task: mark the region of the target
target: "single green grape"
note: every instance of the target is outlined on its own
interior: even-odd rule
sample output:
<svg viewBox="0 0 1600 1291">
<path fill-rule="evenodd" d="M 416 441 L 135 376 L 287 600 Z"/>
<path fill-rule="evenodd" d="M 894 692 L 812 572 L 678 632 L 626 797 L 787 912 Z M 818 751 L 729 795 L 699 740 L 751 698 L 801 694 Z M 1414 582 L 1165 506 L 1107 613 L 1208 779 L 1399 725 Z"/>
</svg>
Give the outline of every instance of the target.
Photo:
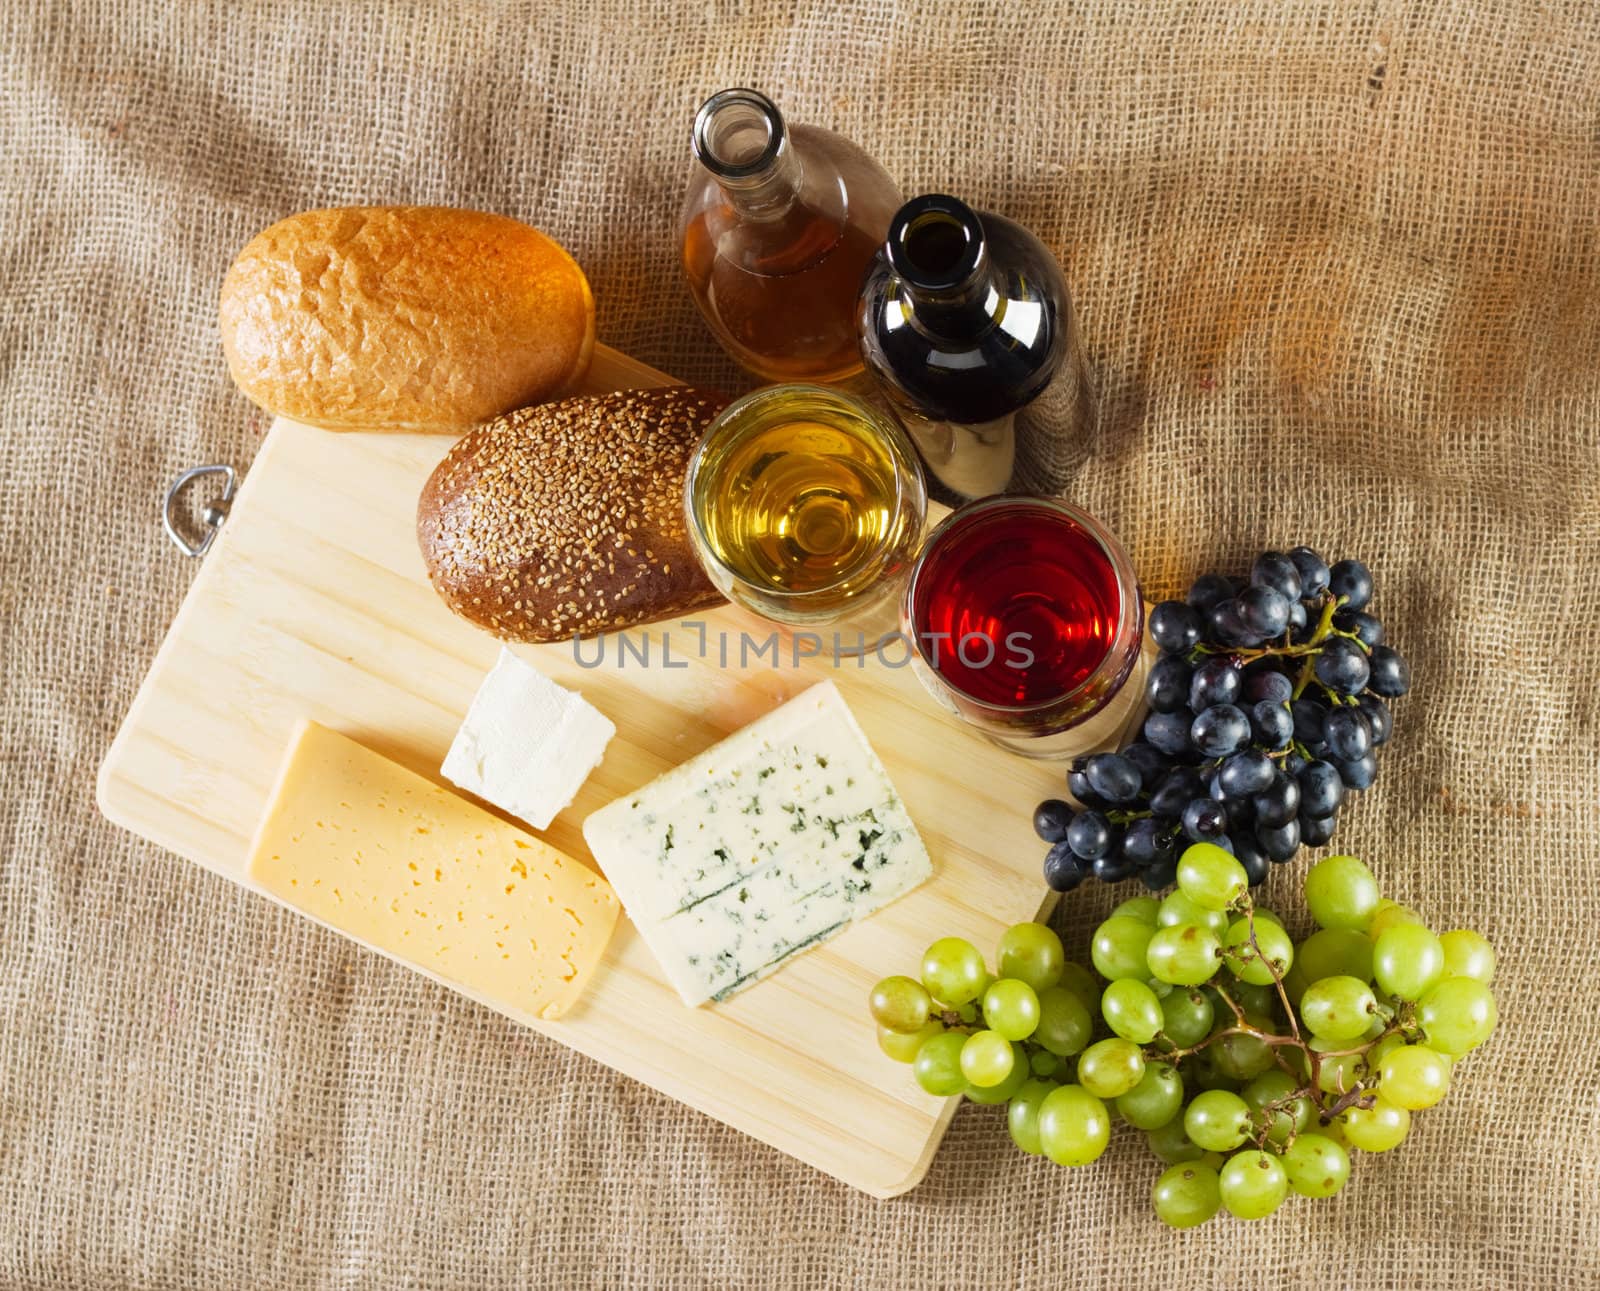
<svg viewBox="0 0 1600 1291">
<path fill-rule="evenodd" d="M 1149 974 L 1164 983 L 1182 986 L 1199 985 L 1211 979 L 1216 973 L 1221 963 L 1219 956 L 1220 944 L 1217 937 L 1209 928 L 1194 924 L 1165 926 L 1157 929 L 1146 947 L 1146 966 Z"/>
<path fill-rule="evenodd" d="M 1001 937 L 997 947 L 996 966 L 999 977 L 1024 982 L 1036 993 L 1060 982 L 1066 961 L 1060 937 L 1049 926 L 1036 922 L 1025 922 L 1011 926 Z"/>
<path fill-rule="evenodd" d="M 1080 1053 L 1088 1044 L 1093 1034 L 1093 1019 L 1079 997 L 1065 987 L 1055 986 L 1038 993 L 1039 1019 L 1031 1039 L 1052 1054 L 1065 1057 Z"/>
<path fill-rule="evenodd" d="M 1112 1100 L 1135 1087 L 1143 1077 L 1145 1064 L 1139 1046 L 1118 1036 L 1092 1044 L 1080 1055 L 1077 1068 L 1078 1080 L 1084 1089 L 1098 1098 Z"/>
<path fill-rule="evenodd" d="M 1410 908 L 1386 898 L 1381 898 L 1378 902 L 1371 919 L 1364 931 L 1370 940 L 1374 941 L 1391 927 L 1407 924 L 1425 925 L 1425 920 Z"/>
<path fill-rule="evenodd" d="M 1316 1084 L 1318 1089 L 1324 1093 L 1338 1095 L 1352 1089 L 1366 1077 L 1368 1069 L 1360 1052 L 1338 1052 L 1353 1048 L 1349 1042 L 1312 1035 L 1307 1042 L 1311 1048 L 1320 1054 Z"/>
<path fill-rule="evenodd" d="M 1226 994 L 1235 1004 L 1248 1013 L 1269 1017 L 1280 1003 L 1275 987 L 1254 984 L 1230 977 L 1218 979 L 1211 984 L 1213 989 Z M 1231 1012 L 1224 1003 L 1222 1009 Z"/>
<path fill-rule="evenodd" d="M 1349 1145 L 1363 1151 L 1375 1153 L 1390 1150 L 1403 1141 L 1410 1127 L 1410 1112 L 1386 1101 L 1380 1095 L 1371 1108 L 1352 1107 L 1343 1112 L 1340 1118 L 1344 1135 Z"/>
<path fill-rule="evenodd" d="M 1378 1071 L 1383 1059 L 1393 1050 L 1406 1044 L 1404 1036 L 1397 1032 L 1393 1032 L 1375 1041 L 1367 1051 L 1364 1060 L 1368 1071 Z"/>
<path fill-rule="evenodd" d="M 1011 1046 L 1012 1054 L 1012 1065 L 1006 1077 L 996 1085 L 986 1087 L 969 1084 L 964 1096 L 971 1102 L 982 1105 L 994 1105 L 1008 1102 L 1032 1075 L 1031 1065 L 1026 1051 L 1020 1043 L 1013 1042 Z"/>
<path fill-rule="evenodd" d="M 1290 1007 L 1295 1010 L 1297 1017 L 1301 1001 L 1309 982 L 1303 971 L 1298 959 L 1285 976 L 1282 985 Z"/>
<path fill-rule="evenodd" d="M 1218 1173 L 1201 1162 L 1172 1165 L 1156 1180 L 1152 1190 L 1152 1203 L 1157 1219 L 1173 1229 L 1186 1229 L 1205 1223 L 1215 1215 L 1222 1205 Z"/>
<path fill-rule="evenodd" d="M 1166 1124 L 1146 1133 L 1147 1142 L 1155 1155 L 1168 1165 L 1204 1160 L 1211 1155 L 1188 1137 L 1184 1124 L 1184 1118 L 1181 1114 L 1174 1117 Z"/>
<path fill-rule="evenodd" d="M 1161 1000 L 1162 1020 L 1161 1032 L 1178 1048 L 1189 1048 L 1197 1044 L 1210 1033 L 1215 1016 L 1210 998 L 1197 988 L 1175 990 Z"/>
<path fill-rule="evenodd" d="M 1010 978 L 999 978 L 990 985 L 983 997 L 982 1009 L 985 1020 L 990 1028 L 1009 1040 L 1020 1041 L 1032 1035 L 1038 1026 L 1040 1018 L 1040 1001 L 1033 988 L 1023 981 Z"/>
<path fill-rule="evenodd" d="M 873 987 L 869 1000 L 870 1011 L 880 1026 L 903 1033 L 917 1033 L 928 1022 L 932 1009 L 932 1001 L 928 991 L 918 981 L 903 975 L 894 975 L 881 980 Z"/>
<path fill-rule="evenodd" d="M 1184 1128 L 1191 1141 L 1209 1151 L 1225 1152 L 1239 1146 L 1247 1138 L 1250 1122 L 1250 1108 L 1240 1095 L 1225 1090 L 1215 1089 L 1200 1093 L 1189 1104 L 1184 1113 Z"/>
<path fill-rule="evenodd" d="M 1175 1067 L 1163 1062 L 1152 1062 L 1145 1065 L 1144 1075 L 1136 1086 L 1116 1098 L 1116 1108 L 1126 1122 L 1138 1129 L 1149 1131 L 1168 1123 L 1182 1111 L 1184 1091 L 1182 1080 Z"/>
<path fill-rule="evenodd" d="M 1486 1041 L 1497 1023 L 1497 1008 L 1495 998 L 1490 988 L 1474 978 L 1449 976 L 1430 988 L 1418 1002 L 1417 1017 L 1426 1035 L 1430 1047 L 1453 1058 L 1460 1057 Z"/>
<path fill-rule="evenodd" d="M 1242 1084 L 1256 1077 L 1273 1065 L 1273 1048 L 1260 1036 L 1243 1032 L 1236 1032 L 1229 1034 L 1222 1034 L 1207 1047 L 1217 1073 Z M 1249 1026 L 1260 1032 L 1271 1034 L 1274 1026 L 1268 1019 L 1247 1013 L 1245 1020 Z M 1230 1018 L 1219 1020 L 1220 1027 L 1227 1028 L 1237 1025 Z"/>
<path fill-rule="evenodd" d="M 891 1029 L 880 1024 L 877 1029 L 877 1036 L 880 1049 L 889 1057 L 895 1061 L 909 1064 L 914 1062 L 924 1042 L 944 1030 L 943 1023 L 930 1019 L 917 1031 L 908 1033 Z"/>
<path fill-rule="evenodd" d="M 1091 957 L 1095 968 L 1108 982 L 1124 978 L 1146 979 L 1149 975 L 1146 952 L 1154 932 L 1151 925 L 1125 915 L 1106 919 L 1096 928 L 1091 945 Z"/>
<path fill-rule="evenodd" d="M 967 1037 L 965 1033 L 957 1031 L 945 1031 L 931 1037 L 923 1043 L 913 1063 L 913 1073 L 919 1085 L 930 1094 L 943 1097 L 963 1093 L 967 1084 L 961 1068 L 961 1057 Z"/>
<path fill-rule="evenodd" d="M 1248 877 L 1241 863 L 1232 855 L 1214 844 L 1201 842 L 1190 845 L 1181 856 L 1177 871 L 1177 887 L 1196 904 L 1208 910 L 1225 910 L 1248 891 Z"/>
<path fill-rule="evenodd" d="M 1039 1050 L 1031 1054 L 1029 1061 L 1030 1071 L 1037 1077 L 1047 1077 L 1052 1076 L 1062 1068 L 1061 1059 L 1053 1053 L 1043 1050 Z"/>
<path fill-rule="evenodd" d="M 1309 986 L 1302 998 L 1300 1012 L 1302 1022 L 1316 1035 L 1332 1041 L 1353 1041 L 1363 1036 L 1375 1015 L 1376 999 L 1370 987 L 1359 979 L 1347 975 L 1321 979 Z"/>
<path fill-rule="evenodd" d="M 988 975 L 981 953 L 970 942 L 958 937 L 947 937 L 935 941 L 926 951 L 922 961 L 921 976 L 924 987 L 934 999 L 952 1008 L 959 1008 L 978 999 L 987 983 Z"/>
<path fill-rule="evenodd" d="M 1131 917 L 1155 927 L 1160 900 L 1152 895 L 1141 895 L 1122 902 L 1111 911 L 1110 917 Z"/>
<path fill-rule="evenodd" d="M 1064 1166 L 1080 1166 L 1090 1164 L 1102 1154 L 1109 1140 L 1111 1122 L 1109 1113 L 1102 1100 L 1080 1086 L 1068 1084 L 1058 1087 L 1045 1096 L 1040 1106 L 1037 1121 L 1039 1140 L 1045 1155 L 1056 1164 Z"/>
<path fill-rule="evenodd" d="M 1019 1149 L 1030 1155 L 1042 1155 L 1038 1125 L 1040 1106 L 1047 1095 L 1059 1086 L 1054 1082 L 1041 1079 L 1028 1079 L 1021 1085 L 1010 1100 L 1007 1110 L 1008 1129 L 1012 1140 Z"/>
<path fill-rule="evenodd" d="M 1331 928 L 1316 931 L 1300 945 L 1297 952 L 1296 965 L 1303 973 L 1305 984 L 1335 976 L 1348 976 L 1370 982 L 1373 976 L 1373 941 L 1365 934 L 1354 929 Z"/>
<path fill-rule="evenodd" d="M 1268 1141 L 1281 1145 L 1291 1137 L 1308 1130 L 1315 1112 L 1311 1099 L 1298 1093 L 1299 1083 L 1287 1073 L 1274 1067 L 1257 1076 L 1245 1086 L 1240 1095 L 1253 1113 L 1252 1128 L 1265 1128 Z M 1272 1111 L 1264 1111 L 1271 1105 Z"/>
<path fill-rule="evenodd" d="M 1451 1071 L 1449 1059 L 1425 1045 L 1406 1044 L 1397 1047 L 1388 1052 L 1377 1066 L 1380 1093 L 1385 1100 L 1409 1111 L 1419 1110 L 1434 1106 L 1444 1098 L 1450 1087 Z"/>
<path fill-rule="evenodd" d="M 1059 985 L 1070 992 L 1079 999 L 1090 1016 L 1097 1012 L 1102 988 L 1101 983 L 1089 969 L 1073 961 L 1069 961 L 1065 963 Z"/>
<path fill-rule="evenodd" d="M 1277 1158 L 1259 1150 L 1235 1152 L 1227 1161 L 1219 1173 L 1219 1191 L 1222 1203 L 1234 1217 L 1245 1220 L 1261 1219 L 1272 1213 L 1286 1198 L 1289 1188 L 1286 1171 Z"/>
<path fill-rule="evenodd" d="M 1101 1005 L 1104 1019 L 1116 1035 L 1141 1045 L 1149 1044 L 1161 1029 L 1163 1017 L 1161 1002 L 1148 985 L 1136 979 L 1126 978 L 1111 982 L 1103 993 Z"/>
<path fill-rule="evenodd" d="M 1230 922 L 1227 910 L 1214 910 L 1203 907 L 1193 901 L 1182 890 L 1174 890 L 1162 900 L 1158 909 L 1156 921 L 1158 927 L 1197 925 L 1207 929 L 1220 939 L 1225 934 Z"/>
<path fill-rule="evenodd" d="M 1224 943 L 1224 962 L 1240 981 L 1256 986 L 1269 987 L 1276 981 L 1272 968 L 1276 967 L 1278 977 L 1285 973 L 1293 962 L 1294 950 L 1292 939 L 1281 925 L 1260 918 L 1258 912 L 1255 919 L 1254 930 L 1255 946 L 1251 945 L 1252 926 L 1249 919 L 1240 918 L 1231 925 Z"/>
<path fill-rule="evenodd" d="M 1011 1073 L 1014 1063 L 1014 1056 L 1011 1042 L 995 1030 L 979 1030 L 967 1037 L 960 1056 L 960 1067 L 965 1080 L 975 1086 L 986 1088 L 998 1085 Z"/>
<path fill-rule="evenodd" d="M 1471 978 L 1488 986 L 1492 981 L 1496 966 L 1496 955 L 1490 942 L 1474 930 L 1452 930 L 1441 935 L 1440 941 L 1445 954 L 1445 976 Z"/>
<path fill-rule="evenodd" d="M 1290 1187 L 1300 1195 L 1316 1198 L 1329 1197 L 1340 1191 L 1348 1180 L 1351 1168 L 1348 1153 L 1340 1143 L 1324 1133 L 1301 1133 L 1284 1152 L 1282 1160 Z"/>
<path fill-rule="evenodd" d="M 1237 1093 L 1243 1082 L 1220 1071 L 1213 1060 L 1212 1049 L 1213 1045 L 1187 1057 L 1185 1061 L 1185 1080 L 1191 1087 L 1202 1091 L 1220 1089 Z"/>
<path fill-rule="evenodd" d="M 1306 907 L 1321 928 L 1339 927 L 1365 931 L 1373 916 L 1380 898 L 1377 882 L 1368 867 L 1357 858 L 1349 856 L 1332 856 L 1317 862 L 1307 873 L 1303 882 Z"/>
<path fill-rule="evenodd" d="M 1445 970 L 1445 954 L 1440 939 L 1425 927 L 1417 924 L 1397 924 L 1384 931 L 1373 944 L 1373 977 L 1378 987 L 1390 995 L 1405 1000 L 1416 1001 L 1430 987 L 1443 978 Z"/>
</svg>

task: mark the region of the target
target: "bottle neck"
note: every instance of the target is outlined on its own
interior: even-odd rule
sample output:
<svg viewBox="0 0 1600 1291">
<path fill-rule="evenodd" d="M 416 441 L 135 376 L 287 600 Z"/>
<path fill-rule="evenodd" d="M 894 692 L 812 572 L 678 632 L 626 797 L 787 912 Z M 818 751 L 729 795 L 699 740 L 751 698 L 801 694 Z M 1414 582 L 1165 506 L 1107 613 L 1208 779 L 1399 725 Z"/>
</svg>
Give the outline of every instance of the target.
<svg viewBox="0 0 1600 1291">
<path fill-rule="evenodd" d="M 961 201 L 943 194 L 926 194 L 905 204 L 891 222 L 885 252 L 911 307 L 913 325 L 933 336 L 955 339 L 967 337 L 989 325 L 996 295 L 987 239 L 979 215 Z"/>
<path fill-rule="evenodd" d="M 803 180 L 803 166 L 775 104 L 754 89 L 726 89 L 706 100 L 697 113 L 692 134 L 693 151 L 698 161 L 713 175 L 730 204 L 745 220 L 775 220 L 785 215 L 798 198 Z"/>
</svg>

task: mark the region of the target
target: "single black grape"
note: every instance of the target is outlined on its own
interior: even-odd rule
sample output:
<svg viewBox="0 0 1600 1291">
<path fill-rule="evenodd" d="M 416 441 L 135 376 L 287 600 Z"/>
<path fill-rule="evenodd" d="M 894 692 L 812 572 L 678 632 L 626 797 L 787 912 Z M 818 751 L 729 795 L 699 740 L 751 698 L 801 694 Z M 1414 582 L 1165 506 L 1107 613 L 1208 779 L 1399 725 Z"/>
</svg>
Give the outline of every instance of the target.
<svg viewBox="0 0 1600 1291">
<path fill-rule="evenodd" d="M 1282 749 L 1290 743 L 1294 732 L 1294 722 L 1288 704 L 1282 701 L 1264 700 L 1253 705 L 1250 710 L 1249 717 L 1252 734 L 1256 743 L 1269 750 Z"/>
<path fill-rule="evenodd" d="M 1294 818 L 1300 810 L 1301 792 L 1296 779 L 1279 771 L 1267 789 L 1251 798 L 1257 824 L 1272 827 L 1280 827 Z"/>
<path fill-rule="evenodd" d="M 1357 643 L 1345 638 L 1334 638 L 1325 644 L 1316 658 L 1314 668 L 1317 679 L 1332 691 L 1346 695 L 1357 695 L 1367 686 L 1371 670 L 1366 653 Z"/>
<path fill-rule="evenodd" d="M 1382 643 L 1384 636 L 1384 629 L 1380 620 L 1367 612 L 1341 609 L 1333 616 L 1333 625 L 1341 631 L 1354 632 L 1359 640 L 1370 648 Z"/>
<path fill-rule="evenodd" d="M 1330 712 L 1324 722 L 1324 737 L 1331 758 L 1341 761 L 1354 761 L 1366 755 L 1373 747 L 1370 723 L 1365 714 L 1357 707 L 1341 707 Z"/>
<path fill-rule="evenodd" d="M 1245 746 L 1251 738 L 1251 724 L 1245 713 L 1231 703 L 1220 703 L 1207 708 L 1197 714 L 1190 728 L 1190 739 L 1201 754 L 1209 758 L 1225 757 Z"/>
<path fill-rule="evenodd" d="M 1310 817 L 1303 814 L 1299 817 L 1300 837 L 1301 845 L 1309 847 L 1320 847 L 1329 842 L 1335 833 L 1336 816 Z"/>
<path fill-rule="evenodd" d="M 1252 585 L 1239 594 L 1235 602 L 1241 622 L 1254 635 L 1263 640 L 1282 636 L 1289 628 L 1291 600 L 1272 586 Z"/>
<path fill-rule="evenodd" d="M 1258 556 L 1253 563 L 1250 578 L 1252 584 L 1274 588 L 1288 601 L 1298 601 L 1303 594 L 1301 577 L 1297 567 L 1291 558 L 1281 552 L 1267 551 Z"/>
<path fill-rule="evenodd" d="M 1297 774 L 1301 794 L 1300 811 L 1302 816 L 1321 817 L 1332 816 L 1338 809 L 1344 797 L 1345 785 L 1338 768 L 1330 762 L 1318 760 L 1310 763 Z"/>
<path fill-rule="evenodd" d="M 1085 768 L 1086 778 L 1093 791 L 1109 802 L 1120 804 L 1130 803 L 1138 798 L 1142 787 L 1142 776 L 1138 767 L 1124 756 L 1113 753 L 1101 753 L 1090 757 Z"/>
<path fill-rule="evenodd" d="M 1282 863 L 1292 859 L 1302 843 L 1298 819 L 1290 819 L 1287 823 L 1277 826 L 1271 826 L 1258 821 L 1255 828 L 1255 838 L 1272 862 Z"/>
<path fill-rule="evenodd" d="M 1052 890 L 1064 893 L 1072 890 L 1082 882 L 1087 872 L 1085 864 L 1071 850 L 1069 845 L 1063 840 L 1052 845 L 1046 853 L 1043 868 L 1044 879 Z"/>
<path fill-rule="evenodd" d="M 1357 790 L 1366 790 L 1375 782 L 1377 774 L 1376 754 L 1369 752 L 1359 759 L 1334 762 L 1346 787 Z"/>
<path fill-rule="evenodd" d="M 1222 798 L 1221 803 L 1226 814 L 1228 824 L 1227 833 L 1234 834 L 1248 832 L 1248 828 L 1255 820 L 1254 797 Z"/>
<path fill-rule="evenodd" d="M 1050 799 L 1042 802 L 1036 807 L 1033 817 L 1033 825 L 1036 833 L 1043 841 L 1053 844 L 1064 840 L 1074 814 L 1070 805 L 1059 799 Z"/>
<path fill-rule="evenodd" d="M 1320 701 L 1304 696 L 1291 702 L 1291 710 L 1295 739 L 1305 746 L 1320 744 L 1323 740 L 1324 723 L 1328 712 L 1327 706 Z"/>
<path fill-rule="evenodd" d="M 1347 559 L 1335 563 L 1329 570 L 1329 588 L 1335 596 L 1345 599 L 1344 609 L 1361 610 L 1370 602 L 1373 592 L 1373 580 L 1369 569 L 1359 560 Z"/>
<path fill-rule="evenodd" d="M 1095 859 L 1091 864 L 1091 871 L 1096 879 L 1109 884 L 1119 883 L 1134 876 L 1139 867 L 1134 862 L 1118 852 L 1112 852 Z"/>
<path fill-rule="evenodd" d="M 1202 613 L 1183 601 L 1171 600 L 1159 603 L 1151 609 L 1147 622 L 1149 633 L 1159 648 L 1169 653 L 1177 654 L 1189 650 L 1201 641 L 1205 623 Z"/>
<path fill-rule="evenodd" d="M 1111 851 L 1114 840 L 1113 829 L 1107 817 L 1099 810 L 1087 810 L 1077 815 L 1069 825 L 1066 840 L 1072 851 L 1083 860 L 1091 861 Z"/>
<path fill-rule="evenodd" d="M 1201 576 L 1191 585 L 1186 598 L 1188 604 L 1204 614 L 1219 602 L 1231 598 L 1235 592 L 1230 580 L 1218 574 L 1209 573 Z"/>
<path fill-rule="evenodd" d="M 1192 751 L 1189 732 L 1194 715 L 1185 707 L 1175 712 L 1154 712 L 1147 717 L 1142 728 L 1143 738 L 1160 751 L 1174 757 L 1181 757 Z"/>
<path fill-rule="evenodd" d="M 1292 633 L 1298 633 L 1307 628 L 1309 620 L 1308 612 L 1304 601 L 1295 601 L 1291 603 L 1289 617 L 1289 628 Z"/>
<path fill-rule="evenodd" d="M 1389 645 L 1380 644 L 1373 649 L 1370 658 L 1370 689 L 1378 695 L 1388 698 L 1403 696 L 1410 689 L 1411 679 L 1409 666 L 1403 657 Z"/>
<path fill-rule="evenodd" d="M 1230 599 L 1217 603 L 1207 614 L 1207 635 L 1209 639 L 1225 646 L 1237 648 L 1249 648 L 1260 644 L 1263 638 L 1252 632 L 1242 619 L 1237 601 Z"/>
<path fill-rule="evenodd" d="M 1229 660 L 1220 658 L 1206 659 L 1195 668 L 1190 686 L 1189 706 L 1197 713 L 1216 704 L 1233 704 L 1238 697 L 1241 687 L 1240 669 Z"/>
<path fill-rule="evenodd" d="M 1361 696 L 1358 701 L 1359 709 L 1367 716 L 1374 746 L 1380 746 L 1389 740 L 1393 727 L 1393 720 L 1391 712 L 1383 700 L 1369 693 Z"/>
<path fill-rule="evenodd" d="M 1218 782 L 1226 798 L 1250 798 L 1266 789 L 1272 782 L 1277 770 L 1272 760 L 1261 750 L 1247 749 L 1230 756 L 1223 762 L 1218 775 Z"/>
<path fill-rule="evenodd" d="M 1196 798 L 1184 806 L 1181 817 L 1183 833 L 1194 842 L 1213 841 L 1225 833 L 1227 828 L 1227 815 L 1221 804 L 1208 798 Z"/>
<path fill-rule="evenodd" d="M 1173 764 L 1171 758 L 1146 742 L 1137 741 L 1120 750 L 1120 755 L 1138 769 L 1141 777 L 1141 791 L 1148 793 L 1163 780 Z"/>
<path fill-rule="evenodd" d="M 1286 553 L 1300 575 L 1302 597 L 1315 597 L 1328 587 L 1330 575 L 1329 567 L 1314 550 L 1305 546 L 1299 546 Z"/>
<path fill-rule="evenodd" d="M 1280 761 L 1280 768 L 1287 774 L 1296 775 L 1309 764 L 1309 760 L 1303 756 L 1298 751 L 1291 749 Z"/>
<path fill-rule="evenodd" d="M 1143 818 L 1129 823 L 1123 838 L 1121 849 L 1123 857 L 1140 869 L 1144 869 L 1156 862 L 1158 854 L 1158 826 L 1152 818 Z"/>
<path fill-rule="evenodd" d="M 1245 872 L 1250 886 L 1257 886 L 1266 879 L 1269 869 L 1269 861 L 1268 857 L 1252 835 L 1242 833 L 1229 836 L 1230 849 L 1239 861 Z"/>
<path fill-rule="evenodd" d="M 1241 693 L 1241 699 L 1245 702 L 1251 704 L 1269 700 L 1284 702 L 1290 701 L 1293 690 L 1293 682 L 1291 678 L 1274 667 L 1258 664 L 1247 668 L 1243 673 Z"/>
<path fill-rule="evenodd" d="M 1149 800 L 1150 809 L 1156 816 L 1176 819 L 1180 816 L 1185 805 L 1192 799 L 1204 796 L 1205 787 L 1199 775 L 1190 767 L 1177 767 L 1168 772 L 1152 793 Z"/>
<path fill-rule="evenodd" d="M 1161 713 L 1173 712 L 1186 706 L 1192 678 L 1193 669 L 1183 658 L 1176 656 L 1162 656 L 1152 667 L 1146 681 L 1147 698 L 1149 706 L 1154 712 Z"/>
<path fill-rule="evenodd" d="M 1235 846 L 1234 841 L 1227 835 L 1225 834 L 1220 837 L 1211 841 L 1214 845 L 1231 854 L 1235 853 Z"/>
</svg>

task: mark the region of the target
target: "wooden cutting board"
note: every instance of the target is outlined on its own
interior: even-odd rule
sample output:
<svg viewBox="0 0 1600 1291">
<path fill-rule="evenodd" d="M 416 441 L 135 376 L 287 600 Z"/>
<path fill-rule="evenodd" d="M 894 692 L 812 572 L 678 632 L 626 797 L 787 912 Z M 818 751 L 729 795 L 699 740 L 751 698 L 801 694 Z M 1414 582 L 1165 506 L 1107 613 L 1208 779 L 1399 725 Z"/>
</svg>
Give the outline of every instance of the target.
<svg viewBox="0 0 1600 1291">
<path fill-rule="evenodd" d="M 764 637 L 771 626 L 727 606 L 695 617 L 704 630 L 676 626 L 629 634 L 634 650 L 620 657 L 613 637 L 603 667 L 580 667 L 569 644 L 517 648 L 544 672 L 594 702 L 619 728 L 600 767 L 544 836 L 571 855 L 590 860 L 578 827 L 587 813 L 683 761 L 821 678 L 833 676 L 901 793 L 935 863 L 935 876 L 919 889 L 721 1005 L 685 1008 L 625 918 L 579 1007 L 557 1023 L 514 1012 L 509 1016 L 863 1190 L 887 1198 L 921 1180 L 957 1103 L 922 1094 L 907 1069 L 880 1054 L 865 1003 L 871 983 L 890 972 L 916 971 L 922 949 L 937 935 L 967 935 L 989 955 L 1002 929 L 1048 906 L 1030 814 L 1036 801 L 1062 792 L 1062 767 L 1006 754 L 936 707 L 907 668 L 793 659 L 787 637 L 777 667 L 768 655 L 738 663 L 738 633 Z M 330 434 L 280 419 L 272 427 L 101 768 L 99 806 L 112 821 L 241 885 L 250 841 L 296 718 L 310 716 L 433 778 L 499 642 L 449 612 L 431 590 L 414 538 L 414 505 L 422 483 L 452 442 L 445 436 Z M 593 391 L 671 384 L 670 377 L 601 348 L 587 386 Z M 1133 696 L 1141 693 L 1144 662 L 1121 702 L 1083 730 L 1085 749 L 1112 744 L 1133 719 Z M 724 633 L 731 646 L 727 668 L 718 657 Z"/>
</svg>

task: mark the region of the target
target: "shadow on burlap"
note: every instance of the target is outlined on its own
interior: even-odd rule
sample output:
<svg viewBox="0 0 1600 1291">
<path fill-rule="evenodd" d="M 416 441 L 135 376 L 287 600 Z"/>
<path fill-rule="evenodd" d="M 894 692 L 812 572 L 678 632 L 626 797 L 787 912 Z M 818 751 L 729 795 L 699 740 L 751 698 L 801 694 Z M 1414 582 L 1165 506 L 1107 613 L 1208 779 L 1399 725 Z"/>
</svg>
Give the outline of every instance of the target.
<svg viewBox="0 0 1600 1291">
<path fill-rule="evenodd" d="M 9 1286 L 498 1286 L 546 1275 L 555 1286 L 1593 1286 L 1600 1282 L 1600 1125 L 1597 1121 L 1600 629 L 1600 21 L 1586 4 L 1274 3 L 1036 5 L 690 6 L 678 15 L 607 0 L 574 9 L 124 3 L 12 6 L 0 16 L 0 378 L 5 690 L 0 816 L 0 1281 Z M 1391 893 L 1447 926 L 1483 929 L 1501 950 L 1501 1031 L 1398 1152 L 1358 1161 L 1353 1184 L 1334 1202 L 1293 1202 L 1270 1221 L 1170 1235 L 1148 1217 L 1153 1158 L 1127 1135 L 1094 1168 L 1068 1173 L 1015 1153 L 991 1111 L 965 1107 L 922 1188 L 878 1204 L 114 830 L 94 812 L 92 774 L 193 574 L 158 533 L 154 501 L 176 471 L 203 460 L 249 463 L 264 422 L 226 382 L 213 302 L 230 254 L 264 224 L 300 207 L 360 201 L 459 203 L 528 218 L 566 242 L 593 276 L 605 340 L 690 380 L 740 383 L 707 339 L 677 278 L 673 241 L 690 112 L 708 90 L 749 81 L 770 89 L 795 118 L 837 127 L 863 143 L 913 190 L 947 188 L 1030 223 L 1059 251 L 1074 285 L 1104 403 L 1094 436 L 1037 465 L 1123 536 L 1152 596 L 1171 594 L 1203 567 L 1304 540 L 1374 565 L 1382 614 L 1418 676 L 1376 788 L 1345 814 L 1339 845 L 1370 858 Z M 1074 895 L 1062 927 L 1078 951 L 1114 893 Z M 1287 909 L 1304 861 L 1275 874 L 1268 897 Z"/>
</svg>

